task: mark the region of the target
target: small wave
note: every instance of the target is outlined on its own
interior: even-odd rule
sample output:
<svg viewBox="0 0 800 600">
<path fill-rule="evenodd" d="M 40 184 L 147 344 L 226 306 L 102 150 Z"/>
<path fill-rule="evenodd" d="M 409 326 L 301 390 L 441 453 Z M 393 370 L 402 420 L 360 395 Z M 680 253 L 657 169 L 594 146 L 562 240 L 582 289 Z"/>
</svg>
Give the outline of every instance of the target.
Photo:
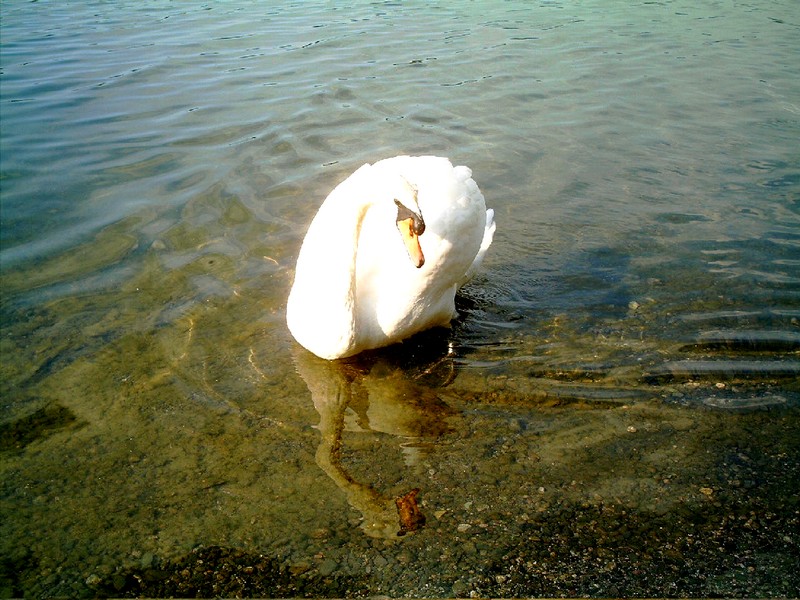
<svg viewBox="0 0 800 600">
<path fill-rule="evenodd" d="M 722 397 L 709 397 L 703 400 L 704 405 L 714 408 L 726 410 L 749 410 L 763 408 L 772 408 L 786 405 L 787 401 L 785 397 L 774 395 L 769 395 L 765 396 Z"/>
<path fill-rule="evenodd" d="M 717 351 L 721 350 L 737 352 L 788 352 L 800 350 L 800 333 L 789 331 L 729 330 L 717 330 L 700 334 L 699 339 L 682 347 L 680 351 Z"/>
<path fill-rule="evenodd" d="M 684 360 L 668 362 L 646 374 L 645 381 L 654 384 L 693 379 L 716 379 L 720 380 L 737 379 L 760 380 L 793 379 L 800 378 L 800 361 L 782 360 L 769 361 L 739 360 Z"/>
</svg>

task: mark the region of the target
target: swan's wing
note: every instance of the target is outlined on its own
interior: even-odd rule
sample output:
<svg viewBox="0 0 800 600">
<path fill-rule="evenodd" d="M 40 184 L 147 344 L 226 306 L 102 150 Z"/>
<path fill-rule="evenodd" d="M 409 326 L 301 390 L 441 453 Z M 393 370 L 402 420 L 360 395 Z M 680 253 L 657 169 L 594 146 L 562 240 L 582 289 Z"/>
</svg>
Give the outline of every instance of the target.
<svg viewBox="0 0 800 600">
<path fill-rule="evenodd" d="M 496 227 L 494 219 L 494 213 L 493 209 L 486 209 L 486 224 L 482 241 L 478 252 L 472 264 L 468 269 L 459 287 L 463 285 L 473 278 L 481 266 L 487 251 L 492 242 Z"/>
</svg>

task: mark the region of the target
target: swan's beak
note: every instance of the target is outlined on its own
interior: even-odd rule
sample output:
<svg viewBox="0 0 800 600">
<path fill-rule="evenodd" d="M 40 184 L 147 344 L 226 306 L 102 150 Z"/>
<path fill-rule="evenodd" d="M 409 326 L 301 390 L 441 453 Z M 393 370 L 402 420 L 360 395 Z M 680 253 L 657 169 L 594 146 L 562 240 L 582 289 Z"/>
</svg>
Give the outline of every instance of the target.
<svg viewBox="0 0 800 600">
<path fill-rule="evenodd" d="M 416 268 L 420 268 L 424 265 L 425 259 L 419 241 L 419 236 L 417 232 L 420 228 L 415 225 L 415 219 L 411 217 L 397 221 L 397 225 L 409 256 Z"/>
</svg>

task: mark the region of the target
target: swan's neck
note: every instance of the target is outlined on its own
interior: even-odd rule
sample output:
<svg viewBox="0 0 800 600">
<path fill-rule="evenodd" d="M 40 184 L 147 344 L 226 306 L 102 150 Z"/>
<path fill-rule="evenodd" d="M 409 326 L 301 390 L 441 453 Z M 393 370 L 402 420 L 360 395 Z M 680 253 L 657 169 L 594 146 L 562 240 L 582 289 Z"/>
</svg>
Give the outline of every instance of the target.
<svg viewBox="0 0 800 600">
<path fill-rule="evenodd" d="M 342 193 L 324 203 L 311 225 L 298 258 L 295 280 L 287 307 L 287 319 L 293 334 L 302 345 L 325 358 L 332 358 L 349 354 L 356 342 L 356 262 L 359 239 L 363 221 L 371 202 L 356 196 L 347 197 L 347 190 L 336 190 Z M 302 307 L 296 305 L 302 301 Z"/>
</svg>

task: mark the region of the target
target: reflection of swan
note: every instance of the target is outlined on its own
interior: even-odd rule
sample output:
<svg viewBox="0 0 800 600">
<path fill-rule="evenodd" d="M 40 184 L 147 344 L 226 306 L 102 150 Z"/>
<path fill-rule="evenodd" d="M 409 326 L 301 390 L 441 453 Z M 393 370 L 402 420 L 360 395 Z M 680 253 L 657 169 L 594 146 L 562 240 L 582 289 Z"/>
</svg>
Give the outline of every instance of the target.
<svg viewBox="0 0 800 600">
<path fill-rule="evenodd" d="M 453 167 L 448 159 L 436 157 L 396 157 L 361 167 L 331 192 L 310 225 L 298 258 L 294 283 L 288 299 L 287 322 L 290 330 L 299 343 L 324 359 L 338 359 L 397 342 L 427 328 L 449 323 L 455 315 L 454 294 L 477 270 L 491 242 L 495 227 L 492 210 L 486 210 L 484 199 L 466 166 Z"/>
<path fill-rule="evenodd" d="M 342 436 L 345 429 L 360 431 L 380 431 L 404 438 L 412 446 L 411 458 L 406 454 L 407 463 L 413 461 L 415 444 L 442 434 L 449 429 L 443 419 L 452 412 L 430 389 L 415 385 L 398 369 L 392 370 L 384 364 L 374 365 L 369 373 L 361 372 L 356 365 L 322 360 L 303 351 L 294 354 L 298 371 L 310 390 L 314 404 L 320 416 L 319 429 L 322 437 L 316 453 L 316 462 L 345 494 L 350 505 L 362 514 L 361 528 L 370 536 L 389 539 L 401 536 L 422 526 L 424 519 L 416 504 L 417 489 L 395 498 L 385 495 L 368 485 L 356 481 L 341 465 Z"/>
</svg>

